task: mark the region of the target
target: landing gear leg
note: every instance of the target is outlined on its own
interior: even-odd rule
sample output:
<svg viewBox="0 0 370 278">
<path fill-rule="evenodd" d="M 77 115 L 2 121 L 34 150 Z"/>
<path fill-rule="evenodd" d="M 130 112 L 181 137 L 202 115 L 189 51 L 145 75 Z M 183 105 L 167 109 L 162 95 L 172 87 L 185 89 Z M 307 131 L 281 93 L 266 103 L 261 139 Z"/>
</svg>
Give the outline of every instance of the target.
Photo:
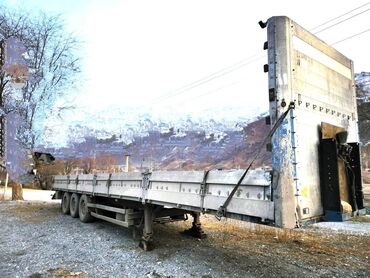
<svg viewBox="0 0 370 278">
<path fill-rule="evenodd" d="M 144 222 L 143 235 L 140 241 L 139 246 L 139 247 L 145 251 L 150 251 L 154 249 L 154 246 L 152 238 L 153 234 L 153 209 L 151 205 L 147 204 L 145 204 L 144 209 Z"/>
<path fill-rule="evenodd" d="M 202 238 L 206 238 L 206 235 L 204 231 L 201 226 L 200 219 L 200 213 L 198 212 L 192 212 L 193 222 L 192 221 L 192 226 L 191 228 L 184 231 L 184 234 L 197 238 L 204 239 Z"/>
</svg>

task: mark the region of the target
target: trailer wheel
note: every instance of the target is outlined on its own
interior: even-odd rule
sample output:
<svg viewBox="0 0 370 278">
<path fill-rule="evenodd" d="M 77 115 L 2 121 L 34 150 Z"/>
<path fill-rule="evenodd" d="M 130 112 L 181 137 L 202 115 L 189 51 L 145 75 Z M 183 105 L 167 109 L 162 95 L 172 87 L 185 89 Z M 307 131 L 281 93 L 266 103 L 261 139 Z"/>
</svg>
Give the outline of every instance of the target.
<svg viewBox="0 0 370 278">
<path fill-rule="evenodd" d="M 63 214 L 69 214 L 70 212 L 70 193 L 66 192 L 63 195 L 61 205 L 61 209 Z"/>
<path fill-rule="evenodd" d="M 73 218 L 77 218 L 79 215 L 79 203 L 80 199 L 79 194 L 73 193 L 70 198 L 70 214 Z"/>
<path fill-rule="evenodd" d="M 91 216 L 90 210 L 87 205 L 87 204 L 91 202 L 91 198 L 90 197 L 86 195 L 82 195 L 80 198 L 79 203 L 79 217 L 81 221 L 85 223 L 91 222 L 95 219 Z"/>
</svg>

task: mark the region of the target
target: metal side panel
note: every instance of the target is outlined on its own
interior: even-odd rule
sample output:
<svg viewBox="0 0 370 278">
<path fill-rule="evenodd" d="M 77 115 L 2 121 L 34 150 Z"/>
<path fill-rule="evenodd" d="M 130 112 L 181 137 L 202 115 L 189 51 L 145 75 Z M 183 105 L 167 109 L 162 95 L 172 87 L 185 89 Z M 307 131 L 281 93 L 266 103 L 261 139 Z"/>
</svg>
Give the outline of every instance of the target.
<svg viewBox="0 0 370 278">
<path fill-rule="evenodd" d="M 232 213 L 251 216 L 258 217 L 265 219 L 274 220 L 274 203 L 271 201 L 266 201 L 249 199 L 237 197 L 234 197 L 229 204 L 227 208 L 227 212 Z M 225 196 L 220 196 L 206 195 L 204 202 L 204 207 L 210 210 L 218 210 L 219 206 L 223 204 L 227 197 Z"/>
<path fill-rule="evenodd" d="M 226 211 L 233 213 L 258 217 L 265 219 L 274 220 L 274 204 L 271 200 L 271 180 L 270 173 L 262 169 L 257 169 L 255 170 L 250 170 L 228 206 Z M 232 171 L 211 171 L 207 180 L 207 191 L 204 200 L 204 208 L 211 210 L 217 210 L 225 201 L 245 170 L 236 170 Z"/>
<path fill-rule="evenodd" d="M 77 190 L 78 176 L 76 175 L 70 175 L 69 177 L 69 181 L 67 189 L 69 190 L 73 190 L 73 191 Z"/>
<path fill-rule="evenodd" d="M 122 196 L 122 197 L 126 196 L 134 198 L 142 198 L 142 184 L 143 176 L 141 173 L 133 172 L 129 172 L 127 173 L 113 173 L 111 174 L 109 190 L 109 195 Z"/>
<path fill-rule="evenodd" d="M 156 181 L 165 182 L 192 183 L 200 183 L 203 181 L 204 171 L 155 171 L 151 173 L 150 180 L 151 182 Z"/>
<path fill-rule="evenodd" d="M 253 199 L 254 200 L 271 200 L 271 195 L 269 190 L 264 190 L 267 189 L 263 186 L 259 186 L 255 185 L 254 186 L 246 185 L 240 185 L 233 198 L 237 198 L 247 200 Z M 235 185 L 233 184 L 221 184 L 217 183 L 215 184 L 211 183 L 207 185 L 207 190 L 206 197 L 211 196 L 215 196 L 223 198 L 227 198 L 233 189 Z"/>
<path fill-rule="evenodd" d="M 93 185 L 94 181 L 94 175 L 92 174 L 86 174 L 84 175 L 79 175 L 78 178 L 77 191 L 89 193 L 93 193 L 94 191 Z"/>
<path fill-rule="evenodd" d="M 207 183 L 214 184 L 227 184 L 232 185 L 237 184 L 240 178 L 243 174 L 245 170 L 243 168 L 238 170 L 224 170 L 220 171 L 216 170 L 210 171 L 207 179 Z M 265 171 L 264 169 L 251 169 L 247 174 L 240 185 L 248 185 L 253 186 L 251 185 L 262 186 L 271 186 L 271 180 L 270 173 Z"/>
<path fill-rule="evenodd" d="M 53 189 L 56 190 L 67 190 L 68 188 L 68 176 L 56 175 L 55 177 L 54 175 L 53 185 Z"/>
<path fill-rule="evenodd" d="M 201 201 L 200 190 L 204 175 L 204 171 L 158 171 L 151 174 L 149 181 L 149 186 L 146 195 L 146 199 L 158 202 L 171 203 L 177 207 L 183 205 L 196 207 L 200 207 Z"/>
<path fill-rule="evenodd" d="M 178 207 L 185 206 L 198 207 L 207 210 L 216 210 L 221 206 L 243 174 L 244 170 L 238 170 L 222 171 L 214 170 L 209 172 L 204 185 L 204 172 L 197 171 L 189 172 L 153 172 L 150 178 L 150 186 L 149 186 L 146 199 L 159 202 L 171 203 Z M 245 178 L 228 208 L 227 211 L 233 213 L 264 218 L 273 220 L 273 202 L 271 202 L 271 193 L 270 189 L 271 183 L 270 174 L 262 169 L 257 170 L 251 170 Z"/>
<path fill-rule="evenodd" d="M 94 195 L 95 193 L 100 194 L 104 194 L 108 195 L 108 190 L 110 175 L 112 174 L 106 173 L 99 173 L 101 174 L 97 174 L 95 178 L 96 180 L 94 187 Z"/>
</svg>

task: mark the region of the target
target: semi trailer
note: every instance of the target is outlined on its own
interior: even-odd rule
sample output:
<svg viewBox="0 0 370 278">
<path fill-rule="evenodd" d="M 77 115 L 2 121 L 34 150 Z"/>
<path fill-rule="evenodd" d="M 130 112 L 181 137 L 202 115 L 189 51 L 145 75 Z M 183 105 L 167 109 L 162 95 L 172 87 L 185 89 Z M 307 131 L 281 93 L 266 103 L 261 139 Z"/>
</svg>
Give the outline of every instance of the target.
<svg viewBox="0 0 370 278">
<path fill-rule="evenodd" d="M 55 176 L 53 182 L 55 198 L 61 199 L 61 212 L 79 218 L 83 222 L 89 222 L 97 218 L 142 232 L 139 246 L 145 250 L 153 249 L 153 224 L 187 219 L 190 214 L 193 218 L 192 227 L 185 232 L 195 237 L 205 237 L 200 221 L 200 213 L 214 214 L 218 218 L 225 217 L 288 228 L 293 228 L 323 220 L 341 221 L 364 212 L 363 200 L 358 123 L 353 67 L 352 61 L 287 17 L 278 15 L 260 23 L 261 28 L 267 27 L 267 40 L 264 44 L 268 59 L 264 69 L 268 76 L 268 91 L 265 98 L 269 100 L 269 112 L 268 121 L 272 126 L 261 147 L 271 150 L 272 164 L 270 168 L 253 169 L 253 159 L 248 168 L 235 170 L 130 172 Z"/>
</svg>

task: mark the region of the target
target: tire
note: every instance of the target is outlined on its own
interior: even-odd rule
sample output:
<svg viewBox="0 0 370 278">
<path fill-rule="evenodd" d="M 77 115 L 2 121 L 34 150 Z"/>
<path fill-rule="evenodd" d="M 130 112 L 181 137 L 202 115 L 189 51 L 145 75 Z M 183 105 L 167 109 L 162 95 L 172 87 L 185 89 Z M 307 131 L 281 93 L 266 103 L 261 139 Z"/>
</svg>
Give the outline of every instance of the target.
<svg viewBox="0 0 370 278">
<path fill-rule="evenodd" d="M 94 220 L 93 216 L 91 216 L 91 210 L 88 208 L 87 203 L 91 203 L 91 199 L 90 197 L 86 195 L 82 195 L 80 198 L 79 203 L 79 217 L 81 221 L 82 222 L 86 223 L 91 222 Z"/>
<path fill-rule="evenodd" d="M 70 212 L 70 193 L 66 192 L 65 192 L 62 197 L 61 208 L 61 210 L 63 214 L 69 214 Z"/>
<path fill-rule="evenodd" d="M 79 204 L 80 198 L 79 194 L 73 193 L 70 198 L 70 215 L 74 218 L 80 217 L 79 216 Z"/>
</svg>

